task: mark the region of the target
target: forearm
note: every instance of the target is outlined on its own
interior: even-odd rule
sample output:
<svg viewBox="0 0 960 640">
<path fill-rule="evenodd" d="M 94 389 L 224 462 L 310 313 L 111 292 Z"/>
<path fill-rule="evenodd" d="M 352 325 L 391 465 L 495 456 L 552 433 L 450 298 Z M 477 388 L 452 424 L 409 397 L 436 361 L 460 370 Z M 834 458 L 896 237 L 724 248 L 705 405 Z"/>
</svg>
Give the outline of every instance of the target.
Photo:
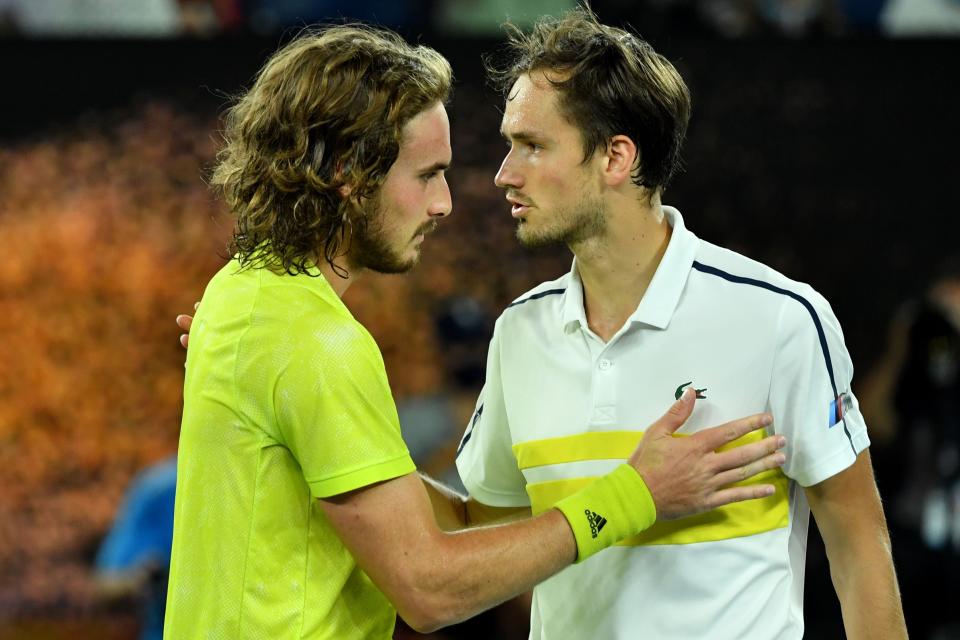
<svg viewBox="0 0 960 640">
<path fill-rule="evenodd" d="M 408 587 L 413 590 L 409 602 L 415 604 L 415 611 L 401 612 L 416 618 L 417 628 L 422 631 L 458 622 L 522 593 L 574 562 L 577 556 L 576 540 L 565 518 L 558 510 L 552 509 L 540 516 L 509 524 L 464 530 L 459 532 L 442 534 L 433 547 L 434 557 L 423 562 L 417 577 Z"/>
<path fill-rule="evenodd" d="M 906 639 L 907 635 L 898 587 L 890 550 L 889 538 L 885 532 L 875 535 L 873 540 L 863 539 L 856 544 L 830 553 L 831 576 L 839 599 L 847 638 L 851 640 L 881 640 Z"/>
<path fill-rule="evenodd" d="M 583 560 L 626 537 L 651 526 L 655 519 L 655 506 L 646 485 L 636 470 L 627 465 L 622 465 L 610 473 L 597 479 L 586 487 L 558 502 L 556 507 L 537 517 L 514 523 L 465 531 L 453 534 L 438 532 L 425 538 L 425 553 L 415 555 L 420 559 L 415 575 L 408 577 L 407 589 L 419 590 L 412 593 L 432 617 L 440 613 L 442 617 L 434 620 L 439 626 L 461 620 L 528 589 L 576 560 Z M 595 524 L 596 512 L 605 514 L 601 526 Z"/>
<path fill-rule="evenodd" d="M 831 575 L 840 602 L 847 638 L 854 640 L 899 640 L 907 637 L 899 591 L 892 560 L 889 536 L 878 491 L 873 478 L 869 452 L 863 450 L 851 467 L 817 485 L 806 488 L 806 494 L 823 539 L 830 563 Z"/>
<path fill-rule="evenodd" d="M 467 515 L 468 526 L 483 526 L 497 524 L 504 524 L 530 518 L 532 515 L 530 507 L 495 507 L 481 503 L 472 498 L 468 498 L 465 504 Z"/>
</svg>

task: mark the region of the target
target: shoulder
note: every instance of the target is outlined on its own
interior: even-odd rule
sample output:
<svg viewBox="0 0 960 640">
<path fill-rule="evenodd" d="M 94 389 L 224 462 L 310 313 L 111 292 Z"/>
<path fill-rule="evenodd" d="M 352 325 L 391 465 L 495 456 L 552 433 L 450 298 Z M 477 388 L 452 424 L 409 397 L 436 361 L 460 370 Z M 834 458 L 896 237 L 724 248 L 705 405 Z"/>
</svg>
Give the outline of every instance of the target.
<svg viewBox="0 0 960 640">
<path fill-rule="evenodd" d="M 322 277 L 278 275 L 263 269 L 252 269 L 236 274 L 237 279 L 249 281 L 249 290 L 243 295 L 229 295 L 208 300 L 206 296 L 201 304 L 201 311 L 210 302 L 216 302 L 205 310 L 203 320 L 216 331 L 216 346 L 225 351 L 235 351 L 237 380 L 259 389 L 265 380 L 281 377 L 288 382 L 299 378 L 308 387 L 328 375 L 340 377 L 347 368 L 353 370 L 353 375 L 366 370 L 379 373 L 383 363 L 380 352 L 371 335 L 352 315 Z"/>
<path fill-rule="evenodd" d="M 265 342 L 278 342 L 290 345 L 296 353 L 309 357 L 319 354 L 349 358 L 361 352 L 379 352 L 372 337 L 363 325 L 358 322 L 321 276 L 317 277 L 302 274 L 295 276 L 277 276 L 271 273 L 263 273 L 259 294 L 252 307 L 249 320 L 252 335 L 265 337 Z"/>
<path fill-rule="evenodd" d="M 823 317 L 834 318 L 832 310 L 826 299 L 809 284 L 795 280 L 762 263 L 725 248 L 701 240 L 700 248 L 693 263 L 691 276 L 706 286 L 721 288 L 725 295 L 735 296 L 736 303 L 743 304 L 748 302 L 764 305 L 777 305 L 782 319 L 795 322 L 812 320 L 816 323 Z"/>
<path fill-rule="evenodd" d="M 563 295 L 570 285 L 571 277 L 570 273 L 566 273 L 558 278 L 541 283 L 516 298 L 505 308 L 500 317 L 500 322 L 507 318 L 530 316 L 549 311 L 559 305 Z"/>
</svg>

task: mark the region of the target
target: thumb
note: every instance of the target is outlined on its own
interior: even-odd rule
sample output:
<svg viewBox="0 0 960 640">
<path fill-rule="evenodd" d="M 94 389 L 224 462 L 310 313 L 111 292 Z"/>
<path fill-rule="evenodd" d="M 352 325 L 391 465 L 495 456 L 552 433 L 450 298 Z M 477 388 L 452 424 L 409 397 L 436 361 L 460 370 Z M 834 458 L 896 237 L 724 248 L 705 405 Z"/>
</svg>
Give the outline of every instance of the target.
<svg viewBox="0 0 960 640">
<path fill-rule="evenodd" d="M 683 392 L 678 400 L 669 408 L 667 412 L 652 425 L 648 428 L 648 432 L 652 435 L 667 435 L 672 434 L 678 430 L 686 421 L 690 416 L 694 407 L 696 394 L 691 387 L 687 387 Z"/>
</svg>

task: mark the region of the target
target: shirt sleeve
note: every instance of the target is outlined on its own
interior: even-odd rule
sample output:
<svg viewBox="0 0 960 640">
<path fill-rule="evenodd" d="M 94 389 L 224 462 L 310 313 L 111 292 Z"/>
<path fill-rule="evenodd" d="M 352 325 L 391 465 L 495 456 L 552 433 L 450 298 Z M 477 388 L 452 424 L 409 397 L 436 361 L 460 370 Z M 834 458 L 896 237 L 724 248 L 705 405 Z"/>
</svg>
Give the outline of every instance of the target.
<svg viewBox="0 0 960 640">
<path fill-rule="evenodd" d="M 280 436 L 300 465 L 313 496 L 320 499 L 411 473 L 416 469 L 402 438 L 398 418 L 381 355 L 374 341 L 360 326 L 341 322 L 303 333 L 304 337 L 277 378 L 273 399 Z"/>
<path fill-rule="evenodd" d="M 531 505 L 526 489 L 526 480 L 520 471 L 513 451 L 511 434 L 502 385 L 500 352 L 502 325 L 498 320 L 488 352 L 485 383 L 479 397 L 475 411 L 468 425 L 458 450 L 456 463 L 462 481 L 471 496 L 480 502 L 494 507 L 521 507 Z"/>
<path fill-rule="evenodd" d="M 778 333 L 779 341 L 772 372 L 770 399 L 770 411 L 774 418 L 774 430 L 787 438 L 785 473 L 803 486 L 814 485 L 838 473 L 853 464 L 858 454 L 870 445 L 865 424 L 851 387 L 853 366 L 844 342 L 840 325 L 826 300 L 808 287 L 802 293 L 788 296 L 781 308 Z"/>
</svg>

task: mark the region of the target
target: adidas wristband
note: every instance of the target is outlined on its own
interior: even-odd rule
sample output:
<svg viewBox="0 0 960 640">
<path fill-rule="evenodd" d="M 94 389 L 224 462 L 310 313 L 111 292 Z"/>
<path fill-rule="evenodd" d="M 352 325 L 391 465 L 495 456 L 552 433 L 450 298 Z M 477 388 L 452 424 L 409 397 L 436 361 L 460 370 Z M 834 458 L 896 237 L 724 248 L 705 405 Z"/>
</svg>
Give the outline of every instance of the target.
<svg viewBox="0 0 960 640">
<path fill-rule="evenodd" d="M 595 553 L 628 537 L 635 535 L 651 526 L 656 521 L 656 508 L 652 497 L 644 481 L 634 468 L 624 463 L 608 474 L 599 478 L 579 491 L 561 500 L 555 505 L 567 519 L 574 533 L 578 550 L 577 562 L 581 562 Z"/>
</svg>

